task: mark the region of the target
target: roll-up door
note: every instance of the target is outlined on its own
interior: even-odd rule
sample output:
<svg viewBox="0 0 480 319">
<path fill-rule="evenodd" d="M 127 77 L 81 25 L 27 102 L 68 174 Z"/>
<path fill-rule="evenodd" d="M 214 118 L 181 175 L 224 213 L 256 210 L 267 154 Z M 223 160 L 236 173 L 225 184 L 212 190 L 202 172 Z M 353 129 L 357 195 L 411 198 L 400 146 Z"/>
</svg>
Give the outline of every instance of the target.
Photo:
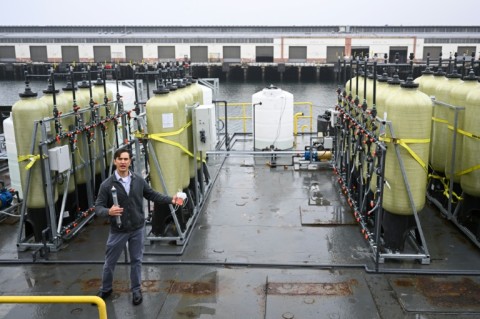
<svg viewBox="0 0 480 319">
<path fill-rule="evenodd" d="M 74 62 L 79 62 L 79 50 L 78 46 L 63 46 L 61 47 L 62 55 L 62 61 L 70 63 L 76 61 Z"/>
<path fill-rule="evenodd" d="M 289 49 L 289 60 L 287 61 L 294 63 L 299 63 L 306 62 L 307 60 L 307 47 L 305 46 L 290 46 Z"/>
<path fill-rule="evenodd" d="M 190 49 L 191 62 L 208 62 L 208 47 L 206 46 L 191 46 Z"/>
<path fill-rule="evenodd" d="M 125 47 L 126 55 L 126 61 L 129 62 L 141 62 L 143 59 L 143 47 L 141 46 L 127 46 Z"/>
<path fill-rule="evenodd" d="M 273 46 L 257 46 L 256 49 L 256 62 L 273 62 L 274 60 L 273 50 Z"/>
<path fill-rule="evenodd" d="M 426 61 L 427 59 L 427 54 L 430 54 L 430 61 L 438 61 L 439 57 L 442 52 L 442 47 L 440 46 L 425 46 L 423 50 L 423 61 Z"/>
<path fill-rule="evenodd" d="M 328 46 L 327 49 L 327 55 L 326 62 L 329 63 L 336 63 L 338 62 L 338 58 L 340 57 L 342 61 L 345 54 L 345 47 L 343 46 Z"/>
<path fill-rule="evenodd" d="M 94 51 L 94 61 L 97 62 L 111 62 L 111 47 L 109 46 L 95 46 L 93 47 Z"/>
<path fill-rule="evenodd" d="M 45 46 L 30 46 L 30 55 L 32 62 L 48 62 L 47 49 L 47 47 Z"/>
<path fill-rule="evenodd" d="M 13 46 L 0 46 L 0 62 L 15 62 L 16 60 L 15 47 Z"/>
<path fill-rule="evenodd" d="M 223 49 L 223 62 L 226 63 L 240 63 L 241 61 L 241 50 L 240 46 L 224 46 Z"/>
<path fill-rule="evenodd" d="M 158 59 L 163 62 L 173 61 L 176 60 L 175 53 L 175 46 L 158 46 Z"/>
</svg>

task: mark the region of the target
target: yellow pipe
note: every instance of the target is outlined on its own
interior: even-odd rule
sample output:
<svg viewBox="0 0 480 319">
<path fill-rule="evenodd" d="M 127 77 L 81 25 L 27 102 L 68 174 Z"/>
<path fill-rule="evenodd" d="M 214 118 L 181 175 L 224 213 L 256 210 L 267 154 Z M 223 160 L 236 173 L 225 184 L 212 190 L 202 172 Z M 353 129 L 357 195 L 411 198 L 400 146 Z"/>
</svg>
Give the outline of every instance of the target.
<svg viewBox="0 0 480 319">
<path fill-rule="evenodd" d="M 107 319 L 107 314 L 105 301 L 99 297 L 95 296 L 0 296 L 0 303 L 11 303 L 15 304 L 20 303 L 83 303 L 96 304 L 98 309 L 99 315 L 99 319 Z"/>
<path fill-rule="evenodd" d="M 298 117 L 303 116 L 303 113 L 301 112 L 299 112 L 294 114 L 294 135 L 297 135 L 298 133 L 298 127 L 297 129 L 298 123 Z"/>
<path fill-rule="evenodd" d="M 313 115 L 312 117 L 313 111 L 313 103 L 311 102 L 294 102 L 294 105 L 308 105 L 309 109 L 309 113 L 310 115 L 304 117 L 310 119 L 310 132 L 313 132 Z"/>
<path fill-rule="evenodd" d="M 310 127 L 307 125 L 303 125 L 301 128 L 301 132 L 303 133 L 305 128 L 306 128 Z"/>
</svg>

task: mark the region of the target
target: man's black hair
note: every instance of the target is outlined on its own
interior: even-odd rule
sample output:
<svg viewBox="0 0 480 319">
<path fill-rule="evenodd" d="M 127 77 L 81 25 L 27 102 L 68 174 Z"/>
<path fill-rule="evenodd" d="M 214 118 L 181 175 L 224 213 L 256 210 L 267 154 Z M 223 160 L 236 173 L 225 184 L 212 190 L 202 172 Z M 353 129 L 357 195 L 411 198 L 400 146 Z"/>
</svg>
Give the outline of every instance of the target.
<svg viewBox="0 0 480 319">
<path fill-rule="evenodd" d="M 131 159 L 133 155 L 132 154 L 131 149 L 126 147 L 121 147 L 116 150 L 114 154 L 114 159 L 115 159 L 119 158 L 122 153 L 127 152 L 129 154 L 129 158 Z"/>
</svg>

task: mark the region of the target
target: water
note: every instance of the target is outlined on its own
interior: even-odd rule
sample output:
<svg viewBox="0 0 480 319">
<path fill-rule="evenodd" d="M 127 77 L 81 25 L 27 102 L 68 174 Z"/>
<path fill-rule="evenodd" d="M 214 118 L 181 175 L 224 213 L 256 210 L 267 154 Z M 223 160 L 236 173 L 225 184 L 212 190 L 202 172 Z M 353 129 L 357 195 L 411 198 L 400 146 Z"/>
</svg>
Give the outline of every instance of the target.
<svg viewBox="0 0 480 319">
<path fill-rule="evenodd" d="M 271 84 L 281 89 L 293 93 L 295 102 L 312 102 L 315 107 L 326 108 L 332 107 L 336 101 L 336 97 L 335 90 L 337 86 L 333 83 L 319 83 L 311 82 L 307 83 L 291 82 L 268 83 L 264 82 L 245 83 L 243 82 L 238 83 L 232 82 L 228 82 L 224 83 L 220 82 L 220 86 L 219 99 L 231 102 L 250 102 L 253 94 L 260 91 Z"/>
<path fill-rule="evenodd" d="M 216 99 L 233 103 L 242 102 L 251 103 L 251 98 L 253 94 L 260 91 L 266 87 L 273 85 L 294 95 L 294 102 L 311 102 L 313 106 L 312 110 L 311 119 L 307 118 L 300 118 L 298 121 L 298 130 L 316 130 L 316 119 L 319 114 L 323 114 L 325 109 L 334 107 L 336 100 L 336 92 L 337 84 L 325 82 L 309 82 L 305 83 L 295 82 L 279 82 L 275 83 L 265 82 L 234 82 L 220 81 L 219 92 Z M 251 117 L 251 107 L 228 107 L 228 117 L 237 117 L 246 116 L 246 119 L 232 119 L 228 121 L 228 131 L 231 133 L 245 133 L 252 132 Z M 19 93 L 24 92 L 25 84 L 23 81 L 0 81 L 0 106 L 10 106 L 19 100 Z M 32 80 L 30 86 L 33 92 L 37 92 L 40 98 L 43 94 L 43 90 L 47 87 L 46 80 Z M 310 115 L 310 109 L 308 105 L 301 105 L 294 108 L 295 113 L 301 112 L 305 115 Z M 218 117 L 224 117 L 224 108 L 220 106 L 216 108 Z M 65 86 L 65 82 L 56 82 L 56 88 L 60 89 Z M 141 100 L 146 100 L 148 95 L 146 91 L 140 94 Z M 151 91 L 154 87 L 153 82 L 150 86 Z M 4 119 L 9 114 L 3 114 Z M 130 100 L 133 102 L 133 95 Z M 149 96 L 154 95 L 151 92 Z"/>
<path fill-rule="evenodd" d="M 312 102 L 314 106 L 322 108 L 328 108 L 333 106 L 336 101 L 336 97 L 335 90 L 337 85 L 333 83 L 317 82 L 304 83 L 294 82 L 280 82 L 276 83 L 264 82 L 224 82 L 220 81 L 220 88 L 218 100 L 225 100 L 229 102 L 250 102 L 253 94 L 272 84 L 280 88 L 293 94 L 295 102 L 300 101 L 305 101 Z M 23 81 L 0 81 L 0 105 L 13 105 L 19 98 L 18 94 L 24 91 L 25 85 Z M 33 91 L 38 93 L 38 97 L 42 97 L 42 92 L 46 87 L 46 81 L 32 81 L 30 85 Z M 65 83 L 57 83 L 57 88 L 63 87 Z"/>
</svg>

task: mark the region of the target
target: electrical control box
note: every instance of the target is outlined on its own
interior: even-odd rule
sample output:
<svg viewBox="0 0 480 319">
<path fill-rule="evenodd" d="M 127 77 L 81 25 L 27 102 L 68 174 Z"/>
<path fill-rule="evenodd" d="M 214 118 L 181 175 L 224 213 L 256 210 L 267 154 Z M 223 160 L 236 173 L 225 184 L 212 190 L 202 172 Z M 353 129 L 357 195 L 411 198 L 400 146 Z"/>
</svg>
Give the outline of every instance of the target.
<svg viewBox="0 0 480 319">
<path fill-rule="evenodd" d="M 215 149 L 217 140 L 215 122 L 215 104 L 209 104 L 207 105 L 201 105 L 194 109 L 195 113 L 195 117 L 194 136 L 196 140 L 197 151 L 207 151 Z"/>
<path fill-rule="evenodd" d="M 49 156 L 50 169 L 53 171 L 57 171 L 60 173 L 64 172 L 70 169 L 71 167 L 69 149 L 68 145 L 62 145 L 64 146 L 59 146 L 52 148 L 48 150 Z"/>
<path fill-rule="evenodd" d="M 331 137 L 324 137 L 323 145 L 324 149 L 329 150 L 333 149 L 333 138 Z"/>
</svg>

